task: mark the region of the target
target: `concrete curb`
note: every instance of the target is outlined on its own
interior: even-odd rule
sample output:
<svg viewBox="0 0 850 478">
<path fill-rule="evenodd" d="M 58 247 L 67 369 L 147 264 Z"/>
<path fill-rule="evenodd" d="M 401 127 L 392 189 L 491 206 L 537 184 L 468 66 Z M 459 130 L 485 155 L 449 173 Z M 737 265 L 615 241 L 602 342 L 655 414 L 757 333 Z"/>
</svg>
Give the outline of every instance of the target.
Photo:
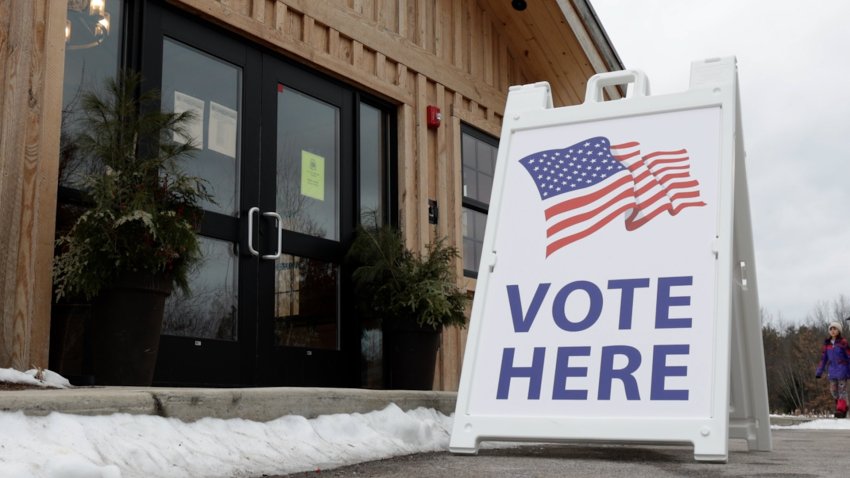
<svg viewBox="0 0 850 478">
<path fill-rule="evenodd" d="M 177 418 L 184 421 L 193 421 L 207 417 L 226 419 L 235 418 L 264 422 L 288 415 L 300 415 L 308 418 L 335 413 L 364 413 L 382 409 L 393 402 L 405 411 L 421 407 L 435 409 L 447 415 L 455 412 L 456 392 L 319 388 L 243 388 L 233 389 L 97 387 L 54 390 L 29 390 L 0 392 L 0 411 L 21 411 L 27 415 L 40 416 L 55 412 L 84 415 L 99 415 L 115 413 L 143 414 Z"/>
<path fill-rule="evenodd" d="M 207 417 L 224 419 L 237 418 L 265 422 L 287 415 L 299 415 L 307 418 L 338 413 L 366 413 L 384 408 L 392 402 L 404 410 L 411 410 L 419 407 L 432 408 L 446 415 L 454 414 L 457 392 L 323 388 L 164 388 L 142 387 L 79 387 L 68 389 L 37 389 L 0 392 L 0 411 L 14 412 L 20 411 L 27 415 L 42 416 L 54 412 L 83 415 L 101 415 L 117 413 L 152 415 L 175 418 L 189 422 Z M 790 426 L 813 420 L 813 417 L 771 416 L 771 425 Z"/>
</svg>

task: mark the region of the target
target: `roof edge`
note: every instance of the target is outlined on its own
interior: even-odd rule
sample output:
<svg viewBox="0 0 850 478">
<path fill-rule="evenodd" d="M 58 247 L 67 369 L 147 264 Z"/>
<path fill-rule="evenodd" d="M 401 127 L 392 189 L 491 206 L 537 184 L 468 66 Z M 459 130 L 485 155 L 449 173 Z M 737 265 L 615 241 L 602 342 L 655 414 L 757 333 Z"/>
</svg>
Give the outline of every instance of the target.
<svg viewBox="0 0 850 478">
<path fill-rule="evenodd" d="M 600 21 L 594 9 L 588 0 L 557 0 L 558 5 L 568 23 L 576 35 L 595 72 L 600 73 L 611 71 L 617 71 L 625 69 L 624 65 Z M 611 97 L 625 97 L 625 90 L 619 87 L 614 90 L 610 87 L 606 89 Z"/>
</svg>

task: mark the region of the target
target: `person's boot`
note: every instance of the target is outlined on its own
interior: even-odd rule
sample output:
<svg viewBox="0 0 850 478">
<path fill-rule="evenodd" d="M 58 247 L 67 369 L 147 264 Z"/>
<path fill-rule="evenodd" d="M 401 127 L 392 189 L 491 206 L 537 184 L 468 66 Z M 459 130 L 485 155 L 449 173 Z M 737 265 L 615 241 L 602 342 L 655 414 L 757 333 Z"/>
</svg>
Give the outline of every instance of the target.
<svg viewBox="0 0 850 478">
<path fill-rule="evenodd" d="M 835 416 L 837 418 L 845 418 L 847 414 L 847 401 L 844 399 L 838 399 L 836 403 L 836 407 Z"/>
</svg>

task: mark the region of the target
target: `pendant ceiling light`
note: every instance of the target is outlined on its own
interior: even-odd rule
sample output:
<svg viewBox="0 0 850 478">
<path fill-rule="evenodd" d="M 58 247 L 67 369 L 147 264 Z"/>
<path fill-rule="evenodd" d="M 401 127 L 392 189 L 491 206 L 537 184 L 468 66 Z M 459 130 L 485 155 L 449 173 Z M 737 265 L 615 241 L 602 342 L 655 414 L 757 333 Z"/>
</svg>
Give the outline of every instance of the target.
<svg viewBox="0 0 850 478">
<path fill-rule="evenodd" d="M 66 49 L 71 50 L 85 49 L 100 45 L 108 36 L 110 32 L 110 15 L 106 10 L 106 0 L 68 0 L 68 8 L 65 26 L 65 35 Z"/>
</svg>

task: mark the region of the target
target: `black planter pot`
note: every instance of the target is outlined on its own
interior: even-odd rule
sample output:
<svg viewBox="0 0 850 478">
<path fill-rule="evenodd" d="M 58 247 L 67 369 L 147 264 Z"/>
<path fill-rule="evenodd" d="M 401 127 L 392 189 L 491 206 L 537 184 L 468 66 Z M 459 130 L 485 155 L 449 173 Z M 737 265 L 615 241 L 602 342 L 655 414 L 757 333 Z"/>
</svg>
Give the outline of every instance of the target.
<svg viewBox="0 0 850 478">
<path fill-rule="evenodd" d="M 99 385 L 118 385 L 151 386 L 157 356 L 165 302 L 172 289 L 172 280 L 170 276 L 141 273 L 126 273 L 102 292 L 92 305 L 92 361 L 95 383 Z"/>
<path fill-rule="evenodd" d="M 415 321 L 411 319 L 402 320 L 385 321 L 383 325 L 385 361 L 387 368 L 387 387 L 391 389 L 422 390 L 431 390 L 433 386 L 437 356 L 440 344 L 441 330 L 417 325 Z"/>
</svg>

